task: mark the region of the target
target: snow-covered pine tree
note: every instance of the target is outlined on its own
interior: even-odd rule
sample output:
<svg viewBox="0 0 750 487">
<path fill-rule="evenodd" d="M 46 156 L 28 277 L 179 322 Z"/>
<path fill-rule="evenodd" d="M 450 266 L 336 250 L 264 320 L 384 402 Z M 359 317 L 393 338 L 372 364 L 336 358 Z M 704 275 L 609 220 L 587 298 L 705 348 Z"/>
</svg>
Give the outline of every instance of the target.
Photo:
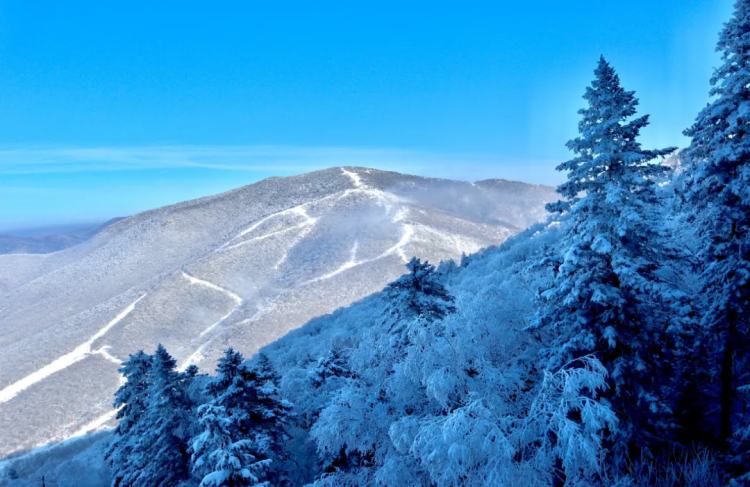
<svg viewBox="0 0 750 487">
<path fill-rule="evenodd" d="M 315 367 L 310 372 L 309 376 L 313 386 L 317 389 L 321 387 L 327 382 L 333 378 L 347 378 L 353 376 L 343 352 L 339 347 L 333 346 L 325 356 L 319 359 Z"/>
<path fill-rule="evenodd" d="M 106 453 L 105 457 L 112 471 L 112 487 L 130 485 L 132 479 L 137 470 L 138 466 L 133 464 L 133 450 L 137 440 L 137 428 L 146 410 L 148 398 L 149 377 L 148 376 L 151 365 L 151 357 L 142 351 L 130 355 L 119 369 L 125 381 L 115 394 L 114 407 L 118 409 L 116 416 L 118 423 L 113 433 L 113 437 Z"/>
<path fill-rule="evenodd" d="M 199 408 L 199 420 L 202 431 L 191 440 L 192 456 L 192 469 L 202 479 L 201 486 L 232 485 L 262 485 L 266 480 L 271 464 L 267 451 L 268 439 L 256 428 L 252 418 L 252 411 L 257 401 L 256 383 L 248 380 L 243 372 L 243 356 L 229 347 L 219 360 L 216 369 L 217 375 L 207 386 L 207 392 L 210 398 L 209 402 Z"/>
<path fill-rule="evenodd" d="M 610 388 L 606 394 L 618 416 L 623 419 L 617 435 L 618 445 L 640 446 L 667 433 L 670 425 L 663 420 L 669 408 L 659 393 L 662 386 L 657 381 L 669 368 L 664 356 L 666 323 L 659 317 L 657 301 L 668 294 L 655 277 L 659 236 L 651 216 L 656 203 L 655 180 L 665 174 L 666 167 L 652 162 L 655 158 L 669 154 L 675 149 L 645 150 L 636 139 L 640 130 L 648 124 L 648 115 L 634 118 L 638 102 L 633 92 L 624 90 L 613 67 L 602 56 L 595 71 L 595 78 L 584 96 L 589 105 L 580 111 L 579 136 L 566 144 L 577 156 L 559 165 L 558 170 L 567 172 L 567 180 L 557 188 L 563 199 L 547 207 L 550 211 L 562 213 L 563 232 L 561 260 L 552 287 L 543 292 L 536 323 L 553 338 L 547 352 L 550 357 L 548 368 L 553 372 L 566 363 L 576 366 L 580 357 L 587 356 L 602 362 L 609 375 Z"/>
<path fill-rule="evenodd" d="M 699 229 L 704 241 L 704 292 L 706 308 L 703 317 L 703 325 L 715 353 L 713 369 L 718 383 L 718 438 L 730 446 L 738 465 L 743 465 L 746 473 L 750 464 L 750 435 L 741 436 L 740 431 L 750 432 L 750 285 L 750 0 L 738 0 L 732 17 L 721 32 L 717 48 L 722 53 L 722 63 L 711 80 L 713 100 L 699 113 L 693 126 L 685 132 L 693 141 L 683 154 L 689 168 L 688 197 L 693 206 Z M 750 483 L 750 472 L 746 478 Z"/>
<path fill-rule="evenodd" d="M 212 403 L 201 405 L 198 409 L 199 423 L 203 431 L 192 440 L 193 458 L 193 470 L 201 475 L 200 487 L 241 487 L 250 486 L 257 487 L 270 485 L 266 478 L 272 460 L 257 458 L 257 442 L 247 438 L 240 438 L 237 432 L 237 418 L 233 416 L 223 407 Z"/>
<path fill-rule="evenodd" d="M 208 404 L 201 406 L 199 414 L 202 431 L 191 441 L 193 452 L 192 458 L 193 470 L 203 478 L 203 485 L 263 485 L 268 482 L 278 485 L 283 478 L 280 469 L 283 458 L 283 441 L 287 438 L 284 429 L 290 405 L 280 398 L 275 382 L 277 378 L 267 358 L 261 354 L 255 367 L 245 362 L 241 354 L 229 348 L 218 362 L 217 375 L 207 386 L 207 391 L 211 399 Z M 217 483 L 222 479 L 227 483 Z"/>
<path fill-rule="evenodd" d="M 192 433 L 193 416 L 192 405 L 186 393 L 188 380 L 193 376 L 176 371 L 176 362 L 163 346 L 159 345 L 152 357 L 150 367 L 147 408 L 137 428 L 137 441 L 133 451 L 133 459 L 139 471 L 126 485 L 134 487 L 172 486 L 189 477 L 189 467 L 188 440 Z"/>
<path fill-rule="evenodd" d="M 246 402 L 252 398 L 252 389 L 245 382 L 241 380 L 240 371 L 244 358 L 241 354 L 230 347 L 225 352 L 223 356 L 218 360 L 216 370 L 216 375 L 207 385 L 207 391 L 212 398 L 218 398 L 216 402 L 229 410 L 239 407 L 247 407 Z"/>
<path fill-rule="evenodd" d="M 338 344 L 332 344 L 331 349 L 316 361 L 306 373 L 308 385 L 312 386 L 310 397 L 296 398 L 297 402 L 306 402 L 301 412 L 297 410 L 293 423 L 297 426 L 308 430 L 318 418 L 321 410 L 327 403 L 327 398 L 331 391 L 340 390 L 348 380 L 352 379 L 354 375 L 348 362 L 348 351 Z"/>
<path fill-rule="evenodd" d="M 454 311 L 453 299 L 447 292 L 436 276 L 436 272 L 434 266 L 417 258 L 413 257 L 406 265 L 409 272 L 387 286 L 387 292 L 394 305 L 393 309 L 398 313 L 404 313 L 419 316 L 430 319 L 438 319 Z"/>
<path fill-rule="evenodd" d="M 271 471 L 271 480 L 276 484 L 281 483 L 283 475 L 280 470 L 281 463 L 286 457 L 285 443 L 289 438 L 287 427 L 292 409 L 292 405 L 281 396 L 278 385 L 279 378 L 268 356 L 260 352 L 253 364 L 244 363 L 241 372 L 244 379 L 254 384 L 256 396 L 250 416 L 254 429 L 265 435 L 268 441 L 268 456 L 278 464 Z"/>
</svg>

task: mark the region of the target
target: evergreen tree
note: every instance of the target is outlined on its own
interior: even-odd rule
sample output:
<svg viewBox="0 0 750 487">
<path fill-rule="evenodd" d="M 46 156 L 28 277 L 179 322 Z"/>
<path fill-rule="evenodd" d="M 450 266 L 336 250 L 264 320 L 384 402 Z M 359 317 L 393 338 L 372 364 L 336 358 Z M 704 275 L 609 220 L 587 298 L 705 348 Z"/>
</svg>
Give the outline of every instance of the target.
<svg viewBox="0 0 750 487">
<path fill-rule="evenodd" d="M 286 429 L 291 411 L 291 404 L 282 398 L 278 388 L 279 378 L 268 357 L 260 352 L 254 364 L 243 367 L 242 372 L 245 379 L 253 383 L 256 389 L 256 396 L 251 413 L 251 418 L 254 426 L 268 438 L 268 455 L 279 463 L 287 457 L 284 446 L 289 437 Z"/>
<path fill-rule="evenodd" d="M 241 353 L 237 352 L 230 347 L 225 352 L 223 356 L 217 361 L 216 375 L 207 386 L 207 391 L 212 398 L 217 398 L 216 402 L 230 411 L 236 408 L 247 407 L 247 403 L 252 399 L 254 393 L 248 384 L 242 378 L 240 374 L 244 359 Z"/>
<path fill-rule="evenodd" d="M 137 466 L 133 465 L 132 458 L 134 448 L 137 442 L 136 434 L 138 425 L 145 414 L 148 400 L 149 372 L 151 365 L 151 357 L 140 350 L 128 358 L 119 369 L 125 381 L 115 394 L 114 407 L 118 409 L 116 416 L 118 423 L 113 434 L 113 439 L 106 453 L 106 458 L 113 472 L 112 486 L 129 485 L 134 475 L 137 471 Z"/>
<path fill-rule="evenodd" d="M 455 310 L 453 299 L 448 293 L 438 279 L 434 266 L 413 256 L 406 266 L 409 272 L 387 286 L 387 293 L 395 305 L 393 310 L 400 315 L 405 311 L 407 315 L 411 314 L 429 319 L 438 319 Z"/>
<path fill-rule="evenodd" d="M 252 434 L 257 433 L 257 426 L 252 413 L 256 407 L 258 393 L 256 383 L 250 379 L 245 371 L 244 358 L 240 353 L 228 348 L 217 364 L 216 375 L 206 387 L 210 399 L 209 404 L 222 408 L 233 419 L 232 428 L 230 432 L 236 438 L 249 438 Z"/>
<path fill-rule="evenodd" d="M 349 367 L 346 358 L 339 347 L 333 346 L 328 353 L 318 361 L 316 365 L 310 372 L 310 379 L 313 385 L 316 389 L 321 387 L 332 378 L 347 378 L 353 376 Z"/>
<path fill-rule="evenodd" d="M 655 276 L 660 237 L 654 229 L 653 210 L 657 202 L 655 183 L 668 169 L 651 161 L 657 157 L 669 154 L 674 149 L 644 150 L 636 139 L 640 130 L 648 124 L 648 115 L 635 118 L 637 103 L 634 92 L 624 90 L 614 70 L 602 56 L 595 71 L 595 79 L 584 95 L 589 105 L 580 111 L 579 137 L 566 144 L 577 156 L 559 165 L 557 169 L 568 173 L 566 181 L 558 187 L 562 200 L 548 206 L 549 210 L 563 214 L 564 235 L 562 245 L 563 253 L 552 288 L 543 292 L 537 323 L 555 337 L 548 352 L 551 356 L 548 367 L 555 372 L 564 364 L 575 367 L 581 357 L 594 357 L 604 365 L 609 375 L 610 388 L 606 394 L 618 416 L 629 421 L 619 427 L 618 445 L 641 445 L 664 435 L 671 426 L 665 419 L 670 409 L 658 392 L 662 386 L 655 380 L 669 369 L 660 369 L 668 364 L 664 351 L 668 349 L 665 339 L 666 317 L 659 317 L 656 302 L 669 299 L 669 294 Z"/>
<path fill-rule="evenodd" d="M 265 486 L 270 485 L 266 479 L 271 462 L 269 458 L 261 459 L 257 456 L 258 446 L 257 441 L 241 437 L 238 433 L 238 418 L 230 413 L 223 407 L 212 402 L 198 407 L 199 421 L 202 431 L 192 442 L 193 454 L 193 470 L 203 474 L 200 487 L 222 487 Z"/>
<path fill-rule="evenodd" d="M 279 397 L 275 382 L 277 378 L 267 358 L 261 355 L 256 366 L 252 367 L 245 363 L 242 355 L 230 348 L 218 362 L 217 375 L 206 388 L 211 400 L 200 408 L 200 422 L 203 430 L 192 442 L 193 454 L 192 459 L 194 471 L 203 476 L 204 485 L 261 485 L 269 480 L 278 485 L 281 479 L 280 466 L 283 459 L 283 443 L 287 438 L 284 428 L 289 405 Z"/>
<path fill-rule="evenodd" d="M 732 18 L 721 32 L 717 48 L 722 54 L 722 63 L 711 80 L 713 100 L 699 114 L 694 124 L 686 133 L 692 140 L 690 147 L 684 152 L 690 171 L 687 194 L 696 214 L 698 226 L 704 242 L 704 293 L 706 305 L 702 323 L 714 353 L 710 367 L 718 382 L 718 438 L 730 448 L 738 465 L 750 465 L 750 436 L 742 433 L 750 431 L 750 392 L 750 226 L 750 0 L 737 0 Z"/>
<path fill-rule="evenodd" d="M 176 363 L 163 346 L 159 345 L 151 359 L 147 409 L 137 429 L 138 440 L 134 450 L 134 458 L 139 470 L 136 477 L 126 484 L 133 487 L 143 486 L 172 486 L 189 477 L 189 469 L 188 440 L 191 436 L 192 420 L 192 406 L 186 392 L 188 384 L 185 382 L 193 376 L 176 371 Z"/>
</svg>

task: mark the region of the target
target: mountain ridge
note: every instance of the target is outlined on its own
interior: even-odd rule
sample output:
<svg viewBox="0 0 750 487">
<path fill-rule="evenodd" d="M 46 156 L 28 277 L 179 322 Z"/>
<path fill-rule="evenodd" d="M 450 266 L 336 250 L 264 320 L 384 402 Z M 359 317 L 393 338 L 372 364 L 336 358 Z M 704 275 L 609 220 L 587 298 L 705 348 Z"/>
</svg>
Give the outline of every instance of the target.
<svg viewBox="0 0 750 487">
<path fill-rule="evenodd" d="M 553 193 L 530 188 L 527 195 L 505 194 L 502 188 L 485 188 L 473 184 L 346 166 L 285 178 L 270 178 L 237 189 L 140 213 L 112 224 L 84 243 L 50 255 L 0 255 L 0 332 L 0 389 L 0 422 L 6 454 L 99 427 L 111 418 L 110 397 L 119 382 L 117 364 L 138 348 L 151 349 L 159 341 L 168 346 L 183 367 L 191 363 L 210 364 L 229 342 L 249 353 L 308 321 L 377 291 L 403 272 L 403 264 L 412 254 L 435 261 L 456 258 L 502 241 L 527 222 L 538 220 Z M 59 400 L 67 404 L 32 422 L 24 409 Z M 497 200 L 517 200 L 517 204 L 498 211 Z"/>
</svg>

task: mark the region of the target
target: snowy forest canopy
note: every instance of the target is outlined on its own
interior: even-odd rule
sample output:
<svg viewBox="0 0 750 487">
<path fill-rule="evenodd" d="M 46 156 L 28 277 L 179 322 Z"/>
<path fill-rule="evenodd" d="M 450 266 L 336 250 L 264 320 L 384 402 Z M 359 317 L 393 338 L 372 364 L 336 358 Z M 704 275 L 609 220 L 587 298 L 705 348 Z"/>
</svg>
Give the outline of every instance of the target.
<svg viewBox="0 0 750 487">
<path fill-rule="evenodd" d="M 635 92 L 624 90 L 613 67 L 602 57 L 585 92 L 578 137 L 567 143 L 574 157 L 558 166 L 568 177 L 558 189 L 561 200 L 549 206 L 551 218 L 496 248 L 436 267 L 413 259 L 406 274 L 378 294 L 312 322 L 271 345 L 249 361 L 230 348 L 210 377 L 193 368 L 179 372 L 165 348 L 132 354 L 120 369 L 126 380 L 115 397 L 118 422 L 107 456 L 115 486 L 374 485 L 396 486 L 573 485 L 750 485 L 750 8 L 750 0 L 739 0 L 717 43 L 723 60 L 711 81 L 710 101 L 686 132 L 693 143 L 679 154 L 676 168 L 662 164 L 675 148 L 645 149 L 638 141 L 639 131 L 649 123 L 648 115 L 638 116 Z"/>
</svg>

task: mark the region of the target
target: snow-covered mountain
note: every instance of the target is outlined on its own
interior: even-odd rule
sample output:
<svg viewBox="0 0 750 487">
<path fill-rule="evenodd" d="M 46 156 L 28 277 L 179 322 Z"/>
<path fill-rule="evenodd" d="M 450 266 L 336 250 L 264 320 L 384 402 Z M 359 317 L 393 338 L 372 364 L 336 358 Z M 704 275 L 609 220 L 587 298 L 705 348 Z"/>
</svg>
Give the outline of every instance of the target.
<svg viewBox="0 0 750 487">
<path fill-rule="evenodd" d="M 210 370 L 220 351 L 229 344 L 248 355 L 314 317 L 349 304 L 380 289 L 404 271 L 403 264 L 412 254 L 433 261 L 457 257 L 500 242 L 544 216 L 544 204 L 555 198 L 552 188 L 498 180 L 467 183 L 417 177 L 352 167 L 331 169 L 288 178 L 272 178 L 225 193 L 150 211 L 116 222 L 81 244 L 52 254 L 0 254 L 0 456 L 95 429 L 112 419 L 112 394 L 120 382 L 117 368 L 123 358 L 137 349 L 151 350 L 161 341 L 184 367 L 193 363 Z"/>
</svg>

